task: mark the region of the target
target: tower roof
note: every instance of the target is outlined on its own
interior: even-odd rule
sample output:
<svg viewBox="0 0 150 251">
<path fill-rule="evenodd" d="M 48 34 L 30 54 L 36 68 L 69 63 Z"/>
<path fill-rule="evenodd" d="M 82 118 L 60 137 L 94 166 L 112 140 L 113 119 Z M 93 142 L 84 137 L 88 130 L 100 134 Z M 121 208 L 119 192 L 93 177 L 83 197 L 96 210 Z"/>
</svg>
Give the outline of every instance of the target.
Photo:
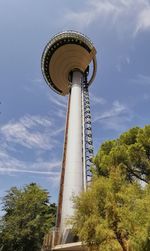
<svg viewBox="0 0 150 251">
<path fill-rule="evenodd" d="M 91 84 L 95 76 L 96 72 L 96 50 L 91 40 L 84 35 L 78 32 L 74 31 L 66 31 L 57 34 L 52 38 L 46 46 L 43 53 L 42 58 L 41 64 L 42 70 L 43 75 L 48 85 L 56 92 L 61 95 L 67 95 L 70 89 L 70 85 L 69 76 L 70 72 L 77 69 L 84 73 L 91 62 L 93 62 L 93 68 L 91 77 L 87 84 Z"/>
</svg>

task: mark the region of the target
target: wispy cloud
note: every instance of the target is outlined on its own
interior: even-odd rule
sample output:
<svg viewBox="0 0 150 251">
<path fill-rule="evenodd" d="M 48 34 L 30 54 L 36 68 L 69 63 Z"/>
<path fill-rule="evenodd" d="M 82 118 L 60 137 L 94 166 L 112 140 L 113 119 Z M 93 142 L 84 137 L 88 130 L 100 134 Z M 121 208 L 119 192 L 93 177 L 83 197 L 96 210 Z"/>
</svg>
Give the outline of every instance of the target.
<svg viewBox="0 0 150 251">
<path fill-rule="evenodd" d="M 40 161 L 30 162 L 26 162 L 18 159 L 10 155 L 6 150 L 2 149 L 0 149 L 0 173 L 3 174 L 19 173 L 24 173 L 41 174 L 48 175 L 52 177 L 58 176 L 59 174 L 61 163 L 60 161 L 55 161 L 51 162 L 47 161 L 47 162 L 41 159 Z"/>
<path fill-rule="evenodd" d="M 20 145 L 30 149 L 38 149 L 49 150 L 53 148 L 58 144 L 58 140 L 55 138 L 63 131 L 63 127 L 57 127 L 53 120 L 47 117 L 37 116 L 25 115 L 27 116 L 24 116 L 18 120 L 9 121 L 8 123 L 3 125 L 0 130 L 0 134 L 3 139 L 4 142 L 19 144 Z"/>
<path fill-rule="evenodd" d="M 10 168 L 0 168 L 0 173 L 6 173 L 4 174 L 9 173 L 15 173 L 13 172 L 18 173 L 24 173 L 37 174 L 41 174 L 39 175 L 43 174 L 46 175 L 55 176 L 55 175 L 57 176 L 61 173 L 59 172 L 44 171 L 32 170 L 24 169 L 20 170 L 22 169 L 18 169 L 12 168 L 14 169 Z"/>
<path fill-rule="evenodd" d="M 103 105 L 106 104 L 106 100 L 102 97 L 99 97 L 94 94 L 95 93 L 90 93 L 91 104 L 94 105 L 98 105 L 99 104 Z"/>
<path fill-rule="evenodd" d="M 125 65 L 129 65 L 130 63 L 130 57 L 128 56 L 119 56 L 118 61 L 116 65 L 116 68 L 118 72 L 122 72 L 122 70 L 123 70 Z"/>
<path fill-rule="evenodd" d="M 111 108 L 106 111 L 103 112 L 99 114 L 100 113 L 95 114 L 93 121 L 93 123 L 96 122 L 102 123 L 100 124 L 107 129 L 111 129 L 119 131 L 125 128 L 125 120 L 126 122 L 129 121 L 131 118 L 131 112 L 126 105 L 122 104 L 118 101 L 114 101 Z"/>
<path fill-rule="evenodd" d="M 48 97 L 50 101 L 53 108 L 53 110 L 55 114 L 58 118 L 60 118 L 64 120 L 66 116 L 67 106 L 67 97 L 61 96 L 51 93 L 52 94 L 48 94 Z"/>
<path fill-rule="evenodd" d="M 50 120 L 48 116 L 46 117 L 30 115 L 25 115 L 27 116 L 22 117 L 20 120 L 22 124 L 24 124 L 25 127 L 28 128 L 40 126 L 48 127 L 46 126 L 52 126 L 52 120 Z"/>
<path fill-rule="evenodd" d="M 65 17 L 67 21 L 68 21 L 73 24 L 80 27 L 85 28 L 92 24 L 97 20 L 99 19 L 100 20 L 102 24 L 109 22 L 109 27 L 113 27 L 117 30 L 120 26 L 120 30 L 123 29 L 123 30 L 128 29 L 132 29 L 132 31 L 133 35 L 137 34 L 139 31 L 149 29 L 150 27 L 150 14 L 149 16 L 150 10 L 150 2 L 147 0 L 134 0 L 113 0 L 115 1 L 109 0 L 88 0 L 87 2 L 86 0 L 86 5 L 82 11 L 76 11 L 68 10 Z"/>
<path fill-rule="evenodd" d="M 32 82 L 39 83 L 43 82 L 43 79 L 41 78 L 36 78 L 31 81 Z"/>
<path fill-rule="evenodd" d="M 94 22 L 95 20 L 101 16 L 107 15 L 111 15 L 118 12 L 119 10 L 118 6 L 112 3 L 110 2 L 112 1 L 104 1 L 92 0 L 88 0 L 87 3 L 86 9 L 82 11 L 77 12 L 69 10 L 67 14 L 66 15 L 66 19 L 76 24 L 84 27 L 84 26 L 88 26 Z"/>
<path fill-rule="evenodd" d="M 99 114 L 96 115 L 93 121 L 94 122 L 104 119 L 109 119 L 107 118 L 115 117 L 127 111 L 127 110 L 126 106 L 122 104 L 118 101 L 114 101 L 116 102 L 113 102 L 112 107 L 110 110 L 106 111 L 99 115 Z"/>
<path fill-rule="evenodd" d="M 137 20 L 137 25 L 135 30 L 135 34 L 136 34 L 141 31 L 150 29 L 150 5 L 148 6 L 146 7 L 148 8 L 143 9 L 139 14 Z"/>
<path fill-rule="evenodd" d="M 136 77 L 130 80 L 131 83 L 141 85 L 145 85 L 150 86 L 150 74 L 149 76 L 147 75 L 138 74 Z"/>
<path fill-rule="evenodd" d="M 56 95 L 58 96 L 55 95 L 55 96 L 51 94 L 50 96 L 49 94 L 49 100 L 55 105 L 64 109 L 66 109 L 67 105 L 67 101 L 66 97 L 60 96 Z"/>
</svg>

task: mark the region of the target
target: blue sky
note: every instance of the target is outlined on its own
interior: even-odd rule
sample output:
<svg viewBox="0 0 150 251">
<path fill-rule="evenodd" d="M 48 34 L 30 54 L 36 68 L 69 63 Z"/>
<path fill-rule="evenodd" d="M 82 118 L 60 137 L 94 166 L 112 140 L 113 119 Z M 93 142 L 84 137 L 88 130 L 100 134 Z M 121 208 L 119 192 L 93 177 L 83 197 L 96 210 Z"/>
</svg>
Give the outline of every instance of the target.
<svg viewBox="0 0 150 251">
<path fill-rule="evenodd" d="M 36 182 L 49 191 L 53 201 L 57 202 L 57 196 L 62 155 L 67 97 L 57 96 L 45 83 L 42 76 L 40 66 L 41 55 L 45 45 L 54 34 L 69 29 L 77 30 L 84 33 L 91 38 L 97 50 L 97 58 L 98 66 L 96 79 L 90 89 L 91 105 L 93 125 L 93 134 L 95 154 L 103 141 L 118 137 L 120 133 L 134 126 L 143 126 L 150 123 L 150 27 L 150 0 L 78 0 L 74 1 L 64 0 L 0 0 L 0 99 L 1 103 L 0 108 L 1 113 L 0 118 L 0 198 L 12 186 L 20 187 L 31 182 Z"/>
</svg>

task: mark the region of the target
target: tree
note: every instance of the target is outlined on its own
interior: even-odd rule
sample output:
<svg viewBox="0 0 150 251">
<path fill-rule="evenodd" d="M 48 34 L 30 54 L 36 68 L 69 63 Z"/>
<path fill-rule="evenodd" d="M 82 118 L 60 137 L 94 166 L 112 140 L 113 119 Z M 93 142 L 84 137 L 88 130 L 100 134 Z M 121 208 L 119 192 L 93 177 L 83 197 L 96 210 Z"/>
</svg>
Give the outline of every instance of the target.
<svg viewBox="0 0 150 251">
<path fill-rule="evenodd" d="M 150 185 L 146 185 L 144 189 L 138 182 L 127 182 L 126 178 L 119 168 L 110 171 L 109 177 L 99 177 L 94 180 L 89 188 L 86 192 L 82 193 L 80 197 L 74 198 L 75 206 L 75 213 L 71 220 L 74 233 L 78 236 L 80 240 L 93 250 L 118 251 L 146 251 L 150 250 L 150 209 L 149 205 L 150 197 Z"/>
<path fill-rule="evenodd" d="M 150 126 L 146 126 L 142 129 L 137 127 L 131 129 L 127 132 L 123 133 L 118 139 L 104 142 L 94 160 L 96 167 L 92 181 L 87 191 L 82 193 L 79 197 L 74 198 L 75 215 L 70 220 L 73 226 L 73 231 L 87 246 L 100 251 L 146 251 L 150 250 L 150 208 L 149 204 L 150 198 Z"/>
<path fill-rule="evenodd" d="M 48 192 L 39 186 L 34 183 L 27 185 L 24 188 L 20 189 L 13 187 L 8 191 L 6 196 L 3 199 L 3 210 L 6 212 L 2 218 L 1 225 L 1 237 L 0 250 L 5 251 L 36 251 L 40 250 L 42 243 L 44 235 L 49 232 L 50 228 L 54 225 L 56 213 L 56 208 L 55 204 L 49 204 Z"/>
<path fill-rule="evenodd" d="M 107 176 L 109 175 L 111 168 L 115 168 L 119 166 L 123 169 L 126 174 L 126 178 L 131 182 L 136 179 L 143 181 L 147 183 L 150 181 L 150 125 L 146 125 L 143 129 L 136 127 L 131 129 L 127 132 L 123 133 L 118 139 L 104 142 L 94 160 L 96 166 L 96 170 L 98 175 Z"/>
</svg>

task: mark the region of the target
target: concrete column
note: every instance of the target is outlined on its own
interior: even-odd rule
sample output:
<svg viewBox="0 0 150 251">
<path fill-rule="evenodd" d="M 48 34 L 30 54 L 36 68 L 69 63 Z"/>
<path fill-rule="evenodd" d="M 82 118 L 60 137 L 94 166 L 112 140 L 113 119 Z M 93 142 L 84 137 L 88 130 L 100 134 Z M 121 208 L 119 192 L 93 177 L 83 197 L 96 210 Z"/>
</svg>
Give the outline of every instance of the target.
<svg viewBox="0 0 150 251">
<path fill-rule="evenodd" d="M 66 159 L 65 172 L 64 183 L 63 200 L 62 204 L 61 227 L 61 233 L 63 233 L 64 235 L 66 229 L 70 227 L 66 225 L 66 219 L 72 215 L 73 215 L 73 206 L 72 199 L 73 195 L 78 195 L 82 190 L 83 192 L 83 176 L 82 149 L 82 118 L 81 101 L 82 103 L 81 96 L 81 85 L 82 73 L 78 71 L 73 72 L 73 73 L 71 93 L 70 102 L 70 111 L 68 127 L 68 137 L 66 151 Z"/>
</svg>

